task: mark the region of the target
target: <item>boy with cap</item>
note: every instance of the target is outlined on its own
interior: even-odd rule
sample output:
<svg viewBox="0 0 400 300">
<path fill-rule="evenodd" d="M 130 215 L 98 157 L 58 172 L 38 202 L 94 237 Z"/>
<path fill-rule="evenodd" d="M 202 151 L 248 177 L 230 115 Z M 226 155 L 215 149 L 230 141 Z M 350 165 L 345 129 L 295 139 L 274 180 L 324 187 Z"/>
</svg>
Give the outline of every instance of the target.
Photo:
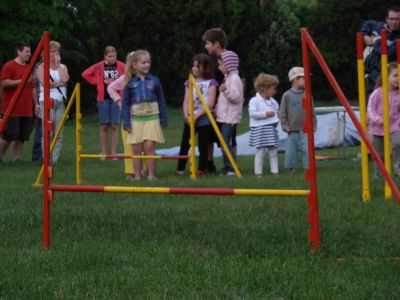
<svg viewBox="0 0 400 300">
<path fill-rule="evenodd" d="M 243 84 L 238 72 L 239 64 L 239 60 L 238 56 L 235 52 L 226 50 L 221 53 L 218 62 L 218 68 L 224 75 L 225 79 L 220 85 L 219 90 L 219 94 L 215 110 L 216 115 L 216 119 L 220 126 L 221 133 L 232 155 L 234 156 L 232 152 L 232 141 L 235 137 L 236 127 L 241 121 L 244 100 L 243 93 Z M 223 165 L 222 175 L 235 175 L 234 171 L 229 161 L 225 152 L 223 151 Z"/>
<path fill-rule="evenodd" d="M 304 169 L 309 168 L 307 134 L 303 132 L 303 125 L 306 118 L 306 113 L 302 106 L 302 100 L 305 96 L 305 92 L 304 69 L 301 67 L 294 67 L 289 70 L 288 76 L 292 86 L 289 90 L 284 93 L 281 100 L 280 109 L 280 119 L 282 128 L 288 135 L 286 142 L 285 157 L 285 162 L 284 164 L 285 168 L 293 172 L 295 170 L 298 152 L 300 150 L 302 154 L 302 164 Z M 314 130 L 316 127 L 316 118 L 314 112 Z"/>
</svg>

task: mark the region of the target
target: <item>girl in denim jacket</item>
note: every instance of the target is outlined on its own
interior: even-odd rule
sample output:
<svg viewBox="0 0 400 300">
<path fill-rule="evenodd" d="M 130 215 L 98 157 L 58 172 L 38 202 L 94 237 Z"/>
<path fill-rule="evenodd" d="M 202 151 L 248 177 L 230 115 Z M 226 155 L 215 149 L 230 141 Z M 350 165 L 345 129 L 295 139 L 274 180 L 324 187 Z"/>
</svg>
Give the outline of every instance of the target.
<svg viewBox="0 0 400 300">
<path fill-rule="evenodd" d="M 122 109 L 124 125 L 124 129 L 129 133 L 127 143 L 132 144 L 133 155 L 142 155 L 143 151 L 147 155 L 155 155 L 155 147 L 156 143 L 164 143 L 164 137 L 161 127 L 167 126 L 167 116 L 166 103 L 159 78 L 150 74 L 151 59 L 148 51 L 144 50 L 137 50 L 129 59 L 125 73 L 125 86 L 122 99 Z M 155 180 L 155 159 L 148 159 L 148 180 Z M 141 179 L 142 171 L 142 163 L 141 159 L 134 159 L 135 179 Z"/>
</svg>

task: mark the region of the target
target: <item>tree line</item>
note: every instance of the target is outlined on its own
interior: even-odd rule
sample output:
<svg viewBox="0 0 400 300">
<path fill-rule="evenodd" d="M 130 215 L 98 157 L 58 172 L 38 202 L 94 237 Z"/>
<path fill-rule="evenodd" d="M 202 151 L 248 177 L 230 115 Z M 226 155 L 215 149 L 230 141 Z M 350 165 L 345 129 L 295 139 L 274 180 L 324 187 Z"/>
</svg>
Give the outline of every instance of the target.
<svg viewBox="0 0 400 300">
<path fill-rule="evenodd" d="M 44 31 L 49 31 L 52 39 L 62 42 L 62 61 L 68 65 L 71 75 L 71 84 L 82 82 L 83 110 L 88 111 L 95 111 L 95 89 L 84 83 L 80 75 L 88 66 L 102 59 L 104 46 L 113 45 L 118 49 L 118 58 L 124 62 L 127 53 L 136 49 L 148 49 L 152 55 L 152 72 L 161 79 L 168 103 L 172 106 L 179 106 L 182 101 L 184 89 L 183 84 L 190 70 L 190 62 L 193 55 L 205 51 L 201 37 L 206 29 L 219 26 L 225 30 L 228 36 L 228 48 L 237 52 L 240 58 L 240 70 L 246 81 L 247 100 L 254 91 L 252 81 L 261 71 L 277 75 L 281 82 L 278 92 L 277 100 L 283 91 L 289 87 L 287 72 L 293 65 L 301 65 L 301 28 L 306 26 L 347 96 L 351 99 L 357 98 L 357 79 L 356 68 L 355 35 L 364 20 L 369 19 L 384 20 L 387 7 L 396 3 L 392 1 L 363 0 L 357 1 L 327 0 L 204 0 L 174 1 L 158 0 L 141 1 L 123 0 L 119 1 L 103 0 L 55 0 L 51 1 L 27 0 L 16 1 L 4 0 L 0 2 L 0 65 L 15 57 L 15 44 L 22 40 L 31 43 L 33 52 Z M 314 60 L 312 60 L 313 90 L 315 100 L 329 101 L 336 98 Z"/>
</svg>

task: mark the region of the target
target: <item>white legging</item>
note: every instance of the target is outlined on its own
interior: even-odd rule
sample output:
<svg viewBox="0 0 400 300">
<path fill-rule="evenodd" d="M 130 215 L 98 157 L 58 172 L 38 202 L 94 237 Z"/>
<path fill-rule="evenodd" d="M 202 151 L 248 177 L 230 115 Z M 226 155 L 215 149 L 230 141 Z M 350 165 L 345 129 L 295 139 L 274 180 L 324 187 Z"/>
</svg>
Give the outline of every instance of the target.
<svg viewBox="0 0 400 300">
<path fill-rule="evenodd" d="M 254 167 L 254 171 L 256 175 L 260 175 L 263 174 L 263 162 L 265 150 L 265 147 L 258 147 L 255 156 Z M 269 158 L 270 164 L 270 172 L 274 174 L 278 174 L 279 173 L 278 160 L 278 149 L 275 147 L 268 147 Z"/>
</svg>

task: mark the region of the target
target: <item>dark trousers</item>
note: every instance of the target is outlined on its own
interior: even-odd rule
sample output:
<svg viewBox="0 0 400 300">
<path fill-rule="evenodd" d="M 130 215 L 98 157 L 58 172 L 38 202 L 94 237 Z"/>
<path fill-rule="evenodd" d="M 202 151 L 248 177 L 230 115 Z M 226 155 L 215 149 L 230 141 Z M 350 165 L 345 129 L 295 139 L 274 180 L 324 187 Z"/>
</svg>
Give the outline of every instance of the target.
<svg viewBox="0 0 400 300">
<path fill-rule="evenodd" d="M 207 146 L 209 142 L 209 137 L 212 129 L 211 125 L 201 126 L 195 127 L 195 131 L 198 135 L 198 143 L 199 155 L 198 170 L 205 171 L 207 164 Z M 187 155 L 190 148 L 189 139 L 190 141 L 190 127 L 186 122 L 184 125 L 181 142 L 179 155 Z M 187 163 L 187 159 L 179 159 L 177 170 L 180 171 L 184 171 Z"/>
<path fill-rule="evenodd" d="M 42 139 L 42 122 L 41 118 L 37 117 L 35 117 L 34 126 L 35 124 L 35 130 L 33 143 L 32 152 L 32 161 L 41 161 L 43 160 L 42 151 L 42 147 L 41 143 Z"/>
</svg>

